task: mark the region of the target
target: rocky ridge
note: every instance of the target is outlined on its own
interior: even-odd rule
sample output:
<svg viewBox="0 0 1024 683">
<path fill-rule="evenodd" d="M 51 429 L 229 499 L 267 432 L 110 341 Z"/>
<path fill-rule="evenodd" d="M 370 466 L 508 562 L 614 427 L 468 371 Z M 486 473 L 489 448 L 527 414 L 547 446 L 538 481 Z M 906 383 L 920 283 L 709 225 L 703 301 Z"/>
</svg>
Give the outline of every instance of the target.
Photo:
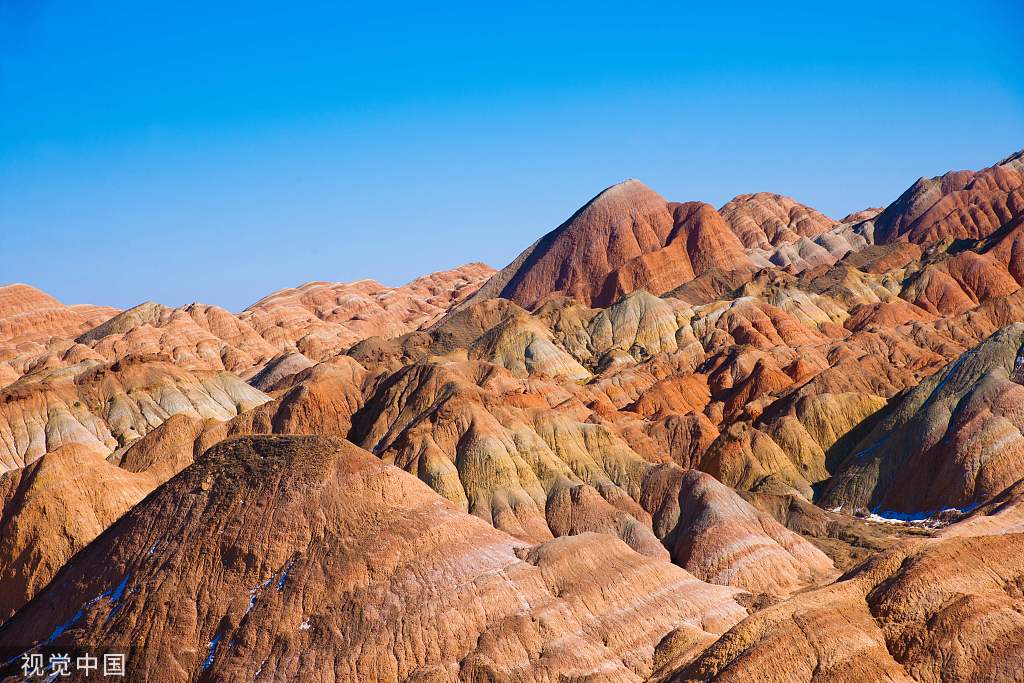
<svg viewBox="0 0 1024 683">
<path fill-rule="evenodd" d="M 1024 384 L 1020 154 L 983 170 L 919 180 L 891 205 L 834 220 L 792 199 L 767 193 L 741 195 L 718 209 L 700 202 L 669 202 L 635 180 L 605 190 L 498 273 L 477 263 L 390 289 L 373 282 L 313 283 L 271 295 L 239 315 L 201 304 L 175 309 L 148 302 L 124 312 L 65 306 L 16 285 L 0 297 L 0 530 L 0 647 L 45 649 L 103 642 L 129 649 L 132 671 L 155 680 L 317 680 L 446 681 L 545 680 L 1018 680 L 1024 636 L 1018 555 L 1022 471 L 1018 398 Z"/>
</svg>

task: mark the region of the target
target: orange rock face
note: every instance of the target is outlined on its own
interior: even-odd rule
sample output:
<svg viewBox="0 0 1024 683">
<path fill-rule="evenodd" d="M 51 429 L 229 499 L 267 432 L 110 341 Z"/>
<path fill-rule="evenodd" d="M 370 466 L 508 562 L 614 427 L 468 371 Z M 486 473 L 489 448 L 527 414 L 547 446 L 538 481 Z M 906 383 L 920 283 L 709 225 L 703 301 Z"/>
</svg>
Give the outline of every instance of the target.
<svg viewBox="0 0 1024 683">
<path fill-rule="evenodd" d="M 345 681 L 486 678 L 500 671 L 537 681 L 605 673 L 623 681 L 642 680 L 652 672 L 657 645 L 671 632 L 683 629 L 691 649 L 710 642 L 745 615 L 733 589 L 706 584 L 665 560 L 643 557 L 608 535 L 585 533 L 534 546 L 526 545 L 459 511 L 413 477 L 344 442 L 315 438 L 288 437 L 229 441 L 211 451 L 119 522 L 36 600 L 38 608 L 20 614 L 0 629 L 0 642 L 5 648 L 44 639 L 60 624 L 68 625 L 54 642 L 68 647 L 97 641 L 128 649 L 145 634 L 150 643 L 168 643 L 138 650 L 129 663 L 136 678 L 217 676 L 246 681 L 261 672 L 274 677 Z"/>
<path fill-rule="evenodd" d="M 953 172 L 931 179 L 921 178 L 896 201 L 875 218 L 875 240 L 880 243 L 902 240 L 925 243 L 951 238 L 979 239 L 988 236 L 1017 216 L 1024 207 L 1024 162 L 1018 154 L 1004 160 L 996 165 L 978 172 L 964 171 Z"/>
<path fill-rule="evenodd" d="M 74 443 L 59 447 L 27 466 L 0 475 L 0 498 L 3 502 L 3 515 L 0 521 L 0 618 L 7 619 L 37 593 L 69 559 L 158 486 L 192 462 L 192 446 L 204 426 L 204 421 L 180 415 L 171 418 L 126 452 L 122 468 L 110 463 L 89 449 Z"/>
<path fill-rule="evenodd" d="M 642 288 L 659 295 L 715 267 L 730 270 L 754 267 L 743 253 L 742 245 L 711 206 L 697 202 L 679 205 L 670 203 L 636 180 L 629 180 L 604 190 L 567 221 L 526 250 L 510 265 L 494 277 L 478 294 L 478 298 L 498 296 L 509 299 L 527 308 L 534 308 L 553 295 L 567 295 L 587 304 L 607 305 L 623 294 Z"/>
<path fill-rule="evenodd" d="M 110 364 L 85 362 L 57 370 L 45 370 L 30 374 L 0 391 L 0 470 L 21 468 L 64 445 L 73 443 L 89 449 L 100 457 L 105 457 L 128 446 L 175 414 L 185 414 L 193 417 L 226 420 L 268 401 L 268 397 L 230 373 L 192 373 L 160 360 L 137 359 Z"/>
<path fill-rule="evenodd" d="M 816 210 L 798 203 L 791 198 L 769 193 L 757 193 L 735 197 L 722 207 L 720 213 L 745 247 L 769 250 L 774 246 L 798 241 L 800 237 L 813 238 L 831 229 L 837 223 Z"/>
<path fill-rule="evenodd" d="M 871 559 L 830 586 L 805 593 L 753 615 L 734 627 L 694 662 L 666 678 L 673 681 L 758 681 L 767 679 L 820 681 L 1015 680 L 1024 669 L 1021 646 L 1024 641 L 1024 618 L 1019 611 L 1021 596 L 1014 587 L 1022 569 L 1021 554 L 1011 549 L 1022 537 L 1006 526 L 1002 532 L 975 536 L 968 530 L 942 538 L 901 543 Z"/>
<path fill-rule="evenodd" d="M 679 532 L 673 554 L 681 565 L 705 580 L 743 588 L 751 592 L 784 595 L 835 573 L 833 563 L 819 550 L 806 540 L 784 527 L 767 514 L 757 511 L 732 490 L 710 475 L 692 470 L 685 475 L 680 500 L 686 502 L 680 516 L 687 526 Z"/>
<path fill-rule="evenodd" d="M 477 262 L 456 269 L 425 276 L 398 288 L 390 288 L 370 280 L 347 283 L 310 282 L 298 288 L 275 292 L 251 306 L 238 317 L 272 345 L 282 348 L 293 347 L 315 360 L 322 360 L 362 339 L 373 336 L 392 337 L 429 325 L 454 306 L 473 293 L 494 271 L 487 266 Z"/>
<path fill-rule="evenodd" d="M 28 285 L 14 284 L 0 287 L 0 345 L 14 345 L 25 342 L 45 341 L 51 337 L 71 337 L 96 325 L 115 314 L 117 309 L 97 306 L 66 306 L 48 295 Z"/>
<path fill-rule="evenodd" d="M 272 294 L 238 315 L 203 303 L 172 309 L 150 301 L 125 311 L 62 304 L 23 284 L 0 288 L 0 653 L 0 678 L 19 674 L 17 655 L 102 646 L 126 651 L 133 680 L 415 681 L 1020 681 L 1024 670 L 1024 564 L 1024 289 L 1024 158 L 1018 153 L 987 169 L 919 180 L 892 204 L 834 220 L 783 195 L 740 195 L 718 210 L 702 202 L 671 203 L 635 180 L 608 188 L 499 272 L 477 263 L 390 288 L 374 282 L 314 283 Z"/>
</svg>

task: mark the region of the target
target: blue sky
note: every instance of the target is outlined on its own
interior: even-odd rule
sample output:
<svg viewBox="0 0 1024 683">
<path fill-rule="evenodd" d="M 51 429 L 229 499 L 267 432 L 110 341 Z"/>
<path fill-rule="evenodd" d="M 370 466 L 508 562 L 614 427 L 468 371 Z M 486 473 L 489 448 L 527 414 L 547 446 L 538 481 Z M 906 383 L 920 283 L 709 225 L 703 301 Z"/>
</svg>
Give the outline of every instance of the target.
<svg viewBox="0 0 1024 683">
<path fill-rule="evenodd" d="M 768 190 L 789 194 L 834 216 L 890 201 L 919 176 L 987 165 L 1024 146 L 1024 9 L 1019 2 L 848 3 L 826 9 L 826 3 L 732 3 L 726 10 L 713 3 L 391 3 L 305 3 L 299 12 L 280 2 L 166 3 L 0 0 L 0 282 L 26 281 L 66 301 L 129 306 L 150 298 L 174 306 L 197 300 L 239 310 L 271 291 L 314 279 L 343 280 L 373 277 L 390 285 L 475 259 L 500 267 L 605 186 L 635 176 L 671 200 L 704 200 L 719 206 L 738 193 Z"/>
</svg>

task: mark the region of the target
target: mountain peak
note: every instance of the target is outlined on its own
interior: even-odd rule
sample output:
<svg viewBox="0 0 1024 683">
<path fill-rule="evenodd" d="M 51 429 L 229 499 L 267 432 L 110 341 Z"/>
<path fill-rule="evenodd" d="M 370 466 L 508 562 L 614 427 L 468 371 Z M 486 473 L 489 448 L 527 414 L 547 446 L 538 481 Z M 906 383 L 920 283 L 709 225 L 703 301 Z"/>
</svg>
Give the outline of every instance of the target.
<svg viewBox="0 0 1024 683">
<path fill-rule="evenodd" d="M 606 306 L 623 294 L 642 288 L 658 295 L 673 289 L 713 267 L 754 267 L 742 254 L 742 246 L 712 206 L 697 202 L 684 205 L 671 203 L 637 179 L 627 179 L 600 192 L 563 223 L 528 248 L 479 290 L 474 299 L 500 297 L 509 299 L 528 309 L 535 309 L 554 297 L 567 296 L 587 305 Z"/>
</svg>

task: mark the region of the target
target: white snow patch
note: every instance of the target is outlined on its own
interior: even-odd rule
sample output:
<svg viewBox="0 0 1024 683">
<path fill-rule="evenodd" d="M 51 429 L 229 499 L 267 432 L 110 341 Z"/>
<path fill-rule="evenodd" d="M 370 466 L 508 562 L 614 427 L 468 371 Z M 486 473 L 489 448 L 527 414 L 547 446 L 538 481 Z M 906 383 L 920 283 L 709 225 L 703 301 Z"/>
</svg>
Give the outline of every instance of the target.
<svg viewBox="0 0 1024 683">
<path fill-rule="evenodd" d="M 209 643 L 209 653 L 203 664 L 203 670 L 207 670 L 214 663 L 216 655 L 217 647 L 222 637 L 222 634 L 217 634 Z"/>
<path fill-rule="evenodd" d="M 943 527 L 949 523 L 945 518 L 952 514 L 966 515 L 979 507 L 980 502 L 976 502 L 961 508 L 952 507 L 922 512 L 903 512 L 883 510 L 876 508 L 870 511 L 864 518 L 869 521 L 879 523 L 919 526 L 931 528 Z"/>
<path fill-rule="evenodd" d="M 249 602 L 245 614 L 248 614 L 254 606 L 256 601 L 257 595 L 260 589 L 266 588 L 272 581 L 273 577 L 270 577 L 257 586 L 253 588 L 249 591 Z"/>
<path fill-rule="evenodd" d="M 288 575 L 292 568 L 296 560 L 292 559 L 287 565 L 283 571 L 277 585 L 277 589 L 279 592 L 283 590 L 284 586 L 285 586 Z"/>
</svg>

